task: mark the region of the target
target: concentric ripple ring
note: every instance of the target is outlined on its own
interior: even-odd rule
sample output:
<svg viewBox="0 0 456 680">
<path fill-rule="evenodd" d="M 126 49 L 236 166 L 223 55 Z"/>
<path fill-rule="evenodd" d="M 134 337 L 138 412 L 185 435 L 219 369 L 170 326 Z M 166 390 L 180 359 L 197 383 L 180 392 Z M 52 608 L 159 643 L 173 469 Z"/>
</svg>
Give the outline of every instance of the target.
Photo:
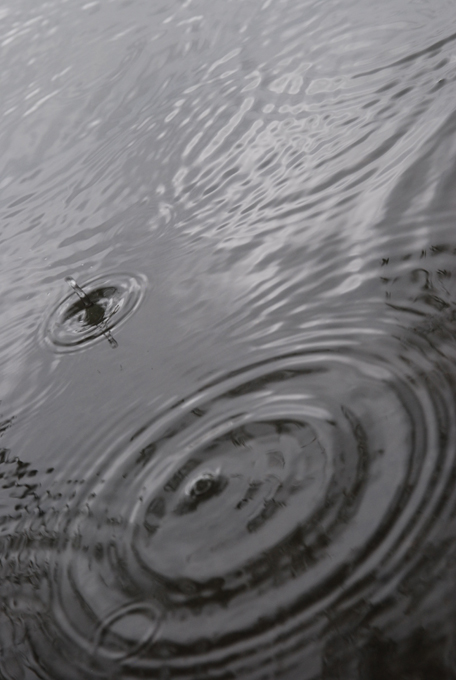
<svg viewBox="0 0 456 680">
<path fill-rule="evenodd" d="M 137 275 L 113 273 L 109 275 L 95 278 L 83 284 L 87 298 L 92 303 L 89 307 L 85 302 L 72 293 L 67 296 L 52 310 L 41 331 L 41 337 L 45 344 L 56 352 L 71 352 L 83 349 L 97 341 L 101 340 L 115 328 L 126 321 L 138 307 L 143 297 L 148 282 L 143 275 Z"/>
<path fill-rule="evenodd" d="M 380 599 L 390 586 L 390 572 L 397 579 L 432 526 L 448 491 L 443 488 L 455 466 L 455 453 L 442 437 L 442 430 L 453 436 L 454 423 L 445 404 L 454 403 L 445 392 L 449 386 L 430 373 L 425 380 L 411 363 L 386 366 L 379 356 L 347 352 L 307 352 L 260 363 L 218 380 L 152 418 L 127 444 L 115 443 L 74 502 L 75 511 L 62 518 L 59 531 L 63 543 L 52 559 L 55 582 L 53 639 L 58 637 L 64 653 L 80 660 L 75 678 L 89 677 L 94 667 L 102 678 L 106 664 L 120 664 L 124 672 L 185 677 L 218 677 L 217 669 L 228 667 L 237 677 L 258 678 L 277 662 L 268 654 L 272 645 L 290 665 L 310 645 L 317 620 L 343 593 L 355 588 L 358 598 Z M 383 578 L 368 579 L 374 573 Z"/>
</svg>

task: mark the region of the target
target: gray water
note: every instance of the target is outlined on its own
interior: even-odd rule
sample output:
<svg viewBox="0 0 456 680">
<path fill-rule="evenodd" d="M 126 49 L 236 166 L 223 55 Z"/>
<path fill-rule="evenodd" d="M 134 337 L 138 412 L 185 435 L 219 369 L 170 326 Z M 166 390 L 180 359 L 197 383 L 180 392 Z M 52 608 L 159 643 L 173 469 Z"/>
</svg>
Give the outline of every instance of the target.
<svg viewBox="0 0 456 680">
<path fill-rule="evenodd" d="M 456 5 L 450 1 L 166 0 L 6 0 L 0 7 L 1 84 L 0 89 L 0 307 L 0 678 L 7 680 L 174 679 L 419 680 L 456 678 L 456 285 L 455 281 L 456 143 Z"/>
</svg>

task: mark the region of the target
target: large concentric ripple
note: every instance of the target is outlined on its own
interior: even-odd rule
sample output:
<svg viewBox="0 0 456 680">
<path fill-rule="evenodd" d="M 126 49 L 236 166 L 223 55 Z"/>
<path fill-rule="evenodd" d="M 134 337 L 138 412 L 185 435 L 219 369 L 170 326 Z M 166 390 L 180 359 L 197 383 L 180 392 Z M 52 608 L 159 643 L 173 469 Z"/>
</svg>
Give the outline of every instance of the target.
<svg viewBox="0 0 456 680">
<path fill-rule="evenodd" d="M 58 655 L 68 678 L 108 677 L 251 678 L 287 676 L 308 652 L 315 654 L 316 625 L 342 594 L 356 586 L 357 597 L 378 602 L 409 567 L 446 504 L 455 462 L 450 442 L 454 437 L 451 385 L 438 371 L 425 374 L 410 360 L 387 366 L 378 355 L 356 355 L 346 351 L 296 354 L 258 364 L 218 380 L 153 418 L 126 445 L 116 444 L 108 451 L 69 512 L 62 514 L 56 533 L 60 536 L 58 549 L 53 550 L 49 568 L 52 578 L 50 611 L 28 638 L 52 678 Z"/>
</svg>

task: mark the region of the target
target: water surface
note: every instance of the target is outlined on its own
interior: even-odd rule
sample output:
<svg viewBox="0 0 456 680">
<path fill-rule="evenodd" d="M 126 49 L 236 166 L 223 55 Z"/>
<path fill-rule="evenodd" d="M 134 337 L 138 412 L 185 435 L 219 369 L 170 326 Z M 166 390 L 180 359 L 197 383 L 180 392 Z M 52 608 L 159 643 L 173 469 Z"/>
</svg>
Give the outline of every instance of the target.
<svg viewBox="0 0 456 680">
<path fill-rule="evenodd" d="M 116 678 L 306 679 L 456 678 L 455 638 L 456 386 L 455 182 L 456 170 L 455 48 L 454 3 L 278 0 L 67 1 L 6 0 L 0 7 L 1 85 L 0 139 L 1 299 L 0 356 L 0 675 L 8 680 Z M 68 286 L 70 276 L 84 292 Z"/>
</svg>

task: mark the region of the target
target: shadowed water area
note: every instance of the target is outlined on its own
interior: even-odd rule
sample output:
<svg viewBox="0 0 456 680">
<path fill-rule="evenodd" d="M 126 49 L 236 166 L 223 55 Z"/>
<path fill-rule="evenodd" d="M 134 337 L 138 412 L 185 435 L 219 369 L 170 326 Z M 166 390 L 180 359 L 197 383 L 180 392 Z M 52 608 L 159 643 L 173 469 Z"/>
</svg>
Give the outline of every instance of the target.
<svg viewBox="0 0 456 680">
<path fill-rule="evenodd" d="M 0 6 L 0 678 L 7 680 L 273 680 L 456 680 L 456 37 L 454 1 L 282 0 L 5 0 Z"/>
</svg>

